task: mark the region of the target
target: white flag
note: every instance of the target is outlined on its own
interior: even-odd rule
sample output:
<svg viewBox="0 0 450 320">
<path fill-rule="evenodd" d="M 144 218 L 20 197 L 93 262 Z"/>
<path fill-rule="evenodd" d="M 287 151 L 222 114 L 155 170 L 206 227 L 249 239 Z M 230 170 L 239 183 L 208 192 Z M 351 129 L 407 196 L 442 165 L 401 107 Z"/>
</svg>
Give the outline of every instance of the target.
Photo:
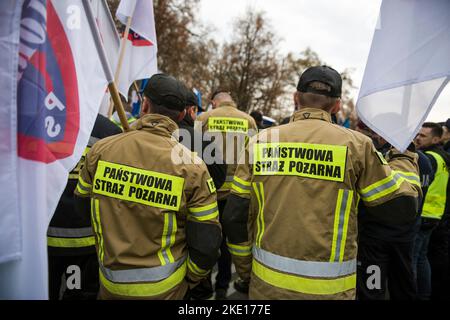
<svg viewBox="0 0 450 320">
<path fill-rule="evenodd" d="M 96 20 L 102 41 L 110 66 L 116 66 L 118 61 L 120 46 L 120 39 L 118 33 L 108 6 L 105 0 L 90 0 L 93 13 Z M 99 113 L 105 116 L 108 116 L 108 114 L 111 96 L 110 97 L 109 91 L 107 91 L 101 102 Z"/>
<path fill-rule="evenodd" d="M 119 72 L 118 88 L 120 93 L 128 100 L 128 91 L 133 81 L 149 78 L 157 72 L 157 48 L 156 33 L 154 19 L 153 4 L 153 0 L 122 0 L 120 3 L 116 13 L 117 17 L 125 26 L 129 17 L 132 17 L 131 28 L 127 41 L 125 43 L 125 52 L 122 64 Z"/>
<path fill-rule="evenodd" d="M 3 7 L 19 2 L 1 1 L 2 23 L 12 25 L 12 33 L 20 29 L 20 39 L 19 52 L 12 50 L 8 53 L 2 51 L 2 69 L 6 60 L 14 63 L 7 73 L 1 72 L 2 93 L 12 88 L 11 78 L 15 81 L 12 92 L 17 92 L 17 101 L 11 99 L 8 104 L 1 104 L 2 111 L 10 114 L 10 135 L 18 137 L 6 152 L 12 165 L 2 169 L 0 178 L 3 182 L 0 186 L 0 214 L 6 213 L 10 219 L 1 218 L 0 235 L 10 234 L 10 229 L 19 230 L 5 243 L 1 243 L 0 258 L 12 256 L 20 259 L 0 264 L 0 298 L 13 299 L 48 299 L 47 243 L 46 238 L 47 227 L 67 182 L 68 173 L 78 162 L 90 136 L 107 83 L 83 6 L 79 0 L 25 0 L 21 9 L 21 18 L 17 21 L 14 14 L 5 14 Z M 16 195 L 20 204 L 18 210 L 3 201 Z M 7 174 L 8 170 L 16 174 Z"/>
<path fill-rule="evenodd" d="M 357 107 L 359 117 L 371 128 L 400 150 L 405 150 L 414 138 L 440 94 L 450 79 L 450 0 L 383 0 L 381 7 L 379 19 L 374 35 L 360 91 Z"/>
</svg>

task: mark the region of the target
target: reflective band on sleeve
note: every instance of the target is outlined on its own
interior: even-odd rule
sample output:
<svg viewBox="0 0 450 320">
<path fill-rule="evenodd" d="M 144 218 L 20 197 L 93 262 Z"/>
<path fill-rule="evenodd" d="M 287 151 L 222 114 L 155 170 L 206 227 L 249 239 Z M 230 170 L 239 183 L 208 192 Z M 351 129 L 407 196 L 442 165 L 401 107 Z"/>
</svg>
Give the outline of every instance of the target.
<svg viewBox="0 0 450 320">
<path fill-rule="evenodd" d="M 72 238 L 76 238 L 92 236 L 94 235 L 91 227 L 79 228 L 67 228 L 49 227 L 47 232 L 47 236 L 56 237 Z"/>
<path fill-rule="evenodd" d="M 100 269 L 106 279 L 112 282 L 117 283 L 149 282 L 155 282 L 163 280 L 167 278 L 175 272 L 185 261 L 187 257 L 182 257 L 181 259 L 173 263 L 170 263 L 163 266 L 159 266 L 150 268 L 143 268 L 120 270 L 112 270 L 107 268 L 100 264 Z"/>
<path fill-rule="evenodd" d="M 187 261 L 188 268 L 191 272 L 201 277 L 208 275 L 210 271 L 208 270 L 204 270 L 199 267 L 189 258 L 188 259 L 188 263 Z"/>
<path fill-rule="evenodd" d="M 114 198 L 138 203 L 154 207 L 176 211 L 180 208 L 184 184 L 183 178 L 161 173 L 131 167 L 103 161 L 99 161 L 95 176 L 92 192 Z"/>
<path fill-rule="evenodd" d="M 248 134 L 248 120 L 244 119 L 228 117 L 210 117 L 208 120 L 208 132 L 226 132 L 241 133 Z"/>
<path fill-rule="evenodd" d="M 176 214 L 173 212 L 164 212 L 164 227 L 161 242 L 161 247 L 158 252 L 158 256 L 160 260 L 162 266 L 167 264 L 174 263 L 174 259 L 171 251 L 171 247 L 175 242 L 175 237 L 177 229 Z"/>
<path fill-rule="evenodd" d="M 347 151 L 347 146 L 299 143 L 258 143 L 254 145 L 254 157 L 253 174 L 267 176 L 279 175 L 288 176 L 299 176 L 309 178 L 331 181 L 343 182 L 345 178 Z"/>
<path fill-rule="evenodd" d="M 69 179 L 76 180 L 77 180 L 80 178 L 79 174 L 84 166 L 86 154 L 89 152 L 90 148 L 89 146 L 87 147 L 86 147 L 79 161 L 76 166 L 69 174 Z M 92 186 L 88 184 L 83 181 L 81 182 L 83 186 L 83 182 L 84 183 L 84 187 L 90 189 L 91 187 Z"/>
<path fill-rule="evenodd" d="M 415 185 L 419 187 L 421 187 L 420 177 L 416 174 L 415 173 L 398 171 L 394 170 L 394 173 L 398 174 L 399 176 L 403 178 L 410 183 Z"/>
<path fill-rule="evenodd" d="M 337 203 L 336 204 L 333 236 L 331 252 L 330 258 L 330 262 L 342 262 L 343 260 L 348 228 L 349 217 L 353 201 L 353 191 L 340 189 L 338 193 Z"/>
<path fill-rule="evenodd" d="M 83 187 L 87 189 L 91 189 L 92 187 L 92 185 L 84 181 L 82 177 L 80 175 L 79 178 L 78 183 Z"/>
<path fill-rule="evenodd" d="M 241 256 L 247 256 L 251 255 L 252 251 L 252 246 L 245 246 L 232 244 L 227 242 L 227 246 L 229 250 L 232 255 Z"/>
<path fill-rule="evenodd" d="M 180 268 L 167 278 L 161 281 L 153 283 L 114 283 L 106 279 L 104 275 L 100 271 L 100 280 L 102 284 L 107 290 L 113 294 L 131 297 L 145 297 L 156 296 L 164 293 L 170 290 L 181 283 L 184 279 L 186 274 L 186 263 L 183 263 Z"/>
<path fill-rule="evenodd" d="M 47 245 L 51 247 L 68 248 L 77 248 L 94 246 L 95 244 L 95 238 L 92 236 L 88 237 L 76 238 L 63 238 L 53 237 L 47 236 Z"/>
<path fill-rule="evenodd" d="M 84 195 L 88 195 L 90 192 L 90 188 L 86 188 L 81 185 L 79 181 L 77 185 L 77 190 L 80 194 Z M 80 177 L 81 179 L 81 176 Z"/>
<path fill-rule="evenodd" d="M 275 287 L 293 291 L 305 294 L 320 295 L 331 295 L 355 289 L 356 285 L 356 274 L 354 274 L 340 278 L 334 279 L 320 279 L 306 278 L 294 275 L 280 273 L 264 266 L 254 259 L 252 265 L 252 270 L 255 275 L 263 281 Z"/>
<path fill-rule="evenodd" d="M 235 176 L 232 185 L 232 189 L 241 194 L 250 194 L 251 190 L 251 183 L 249 182 L 247 182 Z"/>
<path fill-rule="evenodd" d="M 379 199 L 392 193 L 398 190 L 401 184 L 405 180 L 398 174 L 392 171 L 391 175 L 365 188 L 360 191 L 360 195 L 363 201 L 370 202 Z"/>
<path fill-rule="evenodd" d="M 194 208 L 189 208 L 190 218 L 194 218 L 195 220 L 202 221 L 210 220 L 216 218 L 219 214 L 217 202 L 212 203 L 206 206 Z"/>
<path fill-rule="evenodd" d="M 306 277 L 322 277 L 331 278 L 347 276 L 356 273 L 356 259 L 343 262 L 330 262 L 308 261 L 299 260 L 278 255 L 267 251 L 257 247 L 253 247 L 253 255 L 255 259 L 267 266 L 278 271 Z"/>
<path fill-rule="evenodd" d="M 264 205 L 265 207 L 264 198 L 264 193 L 263 184 L 261 183 L 253 183 L 253 187 L 258 203 L 258 207 L 257 226 L 256 245 L 261 248 L 261 242 L 265 227 L 264 220 Z"/>
</svg>

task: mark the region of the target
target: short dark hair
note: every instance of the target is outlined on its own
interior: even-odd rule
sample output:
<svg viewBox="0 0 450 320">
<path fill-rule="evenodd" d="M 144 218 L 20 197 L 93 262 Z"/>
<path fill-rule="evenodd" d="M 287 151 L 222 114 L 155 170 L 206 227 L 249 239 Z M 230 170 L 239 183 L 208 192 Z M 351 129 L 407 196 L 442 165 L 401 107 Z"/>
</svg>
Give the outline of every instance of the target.
<svg viewBox="0 0 450 320">
<path fill-rule="evenodd" d="M 309 92 L 300 92 L 299 102 L 302 106 L 307 107 L 312 107 L 319 108 L 323 109 L 327 111 L 331 109 L 339 98 L 335 97 L 331 97 L 320 94 Z M 314 81 L 308 84 L 308 87 L 321 89 L 325 91 L 328 87 L 331 91 L 331 87 L 321 82 Z"/>
<path fill-rule="evenodd" d="M 224 88 L 217 88 L 216 91 L 215 89 L 211 95 L 210 100 L 214 100 L 214 99 L 218 94 L 222 93 L 226 93 L 231 95 L 230 91 L 228 89 Z"/>
<path fill-rule="evenodd" d="M 151 102 L 151 106 L 150 106 L 152 114 L 153 113 L 158 114 L 169 117 L 172 120 L 176 122 L 178 122 L 180 114 L 182 112 L 171 109 L 168 108 L 164 106 L 156 104 L 150 100 Z"/>
<path fill-rule="evenodd" d="M 442 126 L 437 123 L 430 122 L 426 122 L 421 126 L 424 128 L 429 128 L 433 129 L 431 131 L 432 136 L 435 137 L 441 138 L 443 134 L 443 130 Z"/>
</svg>

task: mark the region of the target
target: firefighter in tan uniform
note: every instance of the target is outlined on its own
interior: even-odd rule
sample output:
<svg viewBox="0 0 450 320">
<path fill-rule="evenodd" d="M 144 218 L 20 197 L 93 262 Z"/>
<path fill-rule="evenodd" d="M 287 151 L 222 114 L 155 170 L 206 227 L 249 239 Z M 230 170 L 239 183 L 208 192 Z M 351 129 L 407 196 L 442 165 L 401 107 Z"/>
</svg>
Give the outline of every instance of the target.
<svg viewBox="0 0 450 320">
<path fill-rule="evenodd" d="M 223 161 L 227 166 L 227 172 L 226 181 L 218 191 L 218 204 L 221 217 L 230 191 L 239 156 L 244 147 L 245 143 L 248 143 L 248 138 L 257 133 L 257 126 L 253 118 L 249 115 L 239 110 L 229 93 L 218 90 L 211 96 L 212 102 L 213 110 L 202 114 L 197 118 L 196 126 L 200 123 L 206 140 L 210 140 L 214 139 L 217 145 L 222 146 L 220 154 L 224 157 L 217 161 Z M 224 236 L 221 247 L 221 255 L 218 261 L 218 272 L 215 285 L 216 299 L 224 299 L 231 279 L 231 267 L 232 261 L 225 242 Z"/>
<path fill-rule="evenodd" d="M 251 139 L 248 147 L 243 153 L 233 181 L 232 192 L 228 200 L 223 219 L 223 226 L 238 273 L 244 279 L 250 279 L 250 299 L 354 299 L 356 283 L 357 225 L 357 203 L 361 199 L 368 208 L 368 214 L 385 223 L 402 223 L 414 221 L 417 210 L 417 198 L 420 188 L 416 155 L 410 152 L 402 153 L 392 151 L 393 167 L 376 151 L 371 140 L 362 134 L 332 124 L 330 113 L 339 110 L 342 81 L 340 75 L 333 69 L 324 66 L 308 68 L 301 76 L 294 99 L 298 110 L 294 115 L 291 123 L 264 131 Z M 389 211 L 390 205 L 397 211 Z"/>
<path fill-rule="evenodd" d="M 221 229 L 218 219 L 218 210 L 214 185 L 203 162 L 173 138 L 172 134 L 178 127 L 176 123 L 184 117 L 185 110 L 184 86 L 175 78 L 159 73 L 151 78 L 144 93 L 143 116 L 135 125 L 136 130 L 97 142 L 87 156 L 76 190 L 78 196 L 90 197 L 90 209 L 100 267 L 100 299 L 181 299 L 185 297 L 189 287 L 193 287 L 210 272 L 217 259 L 221 238 Z"/>
</svg>

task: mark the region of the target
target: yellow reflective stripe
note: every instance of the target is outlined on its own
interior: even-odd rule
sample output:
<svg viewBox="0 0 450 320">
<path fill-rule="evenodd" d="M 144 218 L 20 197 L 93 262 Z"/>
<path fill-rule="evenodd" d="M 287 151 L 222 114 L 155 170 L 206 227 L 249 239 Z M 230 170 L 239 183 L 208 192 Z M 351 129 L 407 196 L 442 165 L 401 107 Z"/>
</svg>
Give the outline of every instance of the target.
<svg viewBox="0 0 450 320">
<path fill-rule="evenodd" d="M 190 271 L 199 276 L 206 276 L 211 271 L 202 269 L 199 267 L 189 258 L 187 264 Z"/>
<path fill-rule="evenodd" d="M 47 242 L 48 246 L 55 247 L 70 248 L 74 248 L 87 247 L 95 245 L 95 239 L 93 236 L 80 238 L 64 238 L 52 237 L 48 236 L 47 238 Z"/>
<path fill-rule="evenodd" d="M 254 258 L 252 265 L 252 270 L 255 275 L 263 281 L 275 287 L 293 291 L 305 294 L 320 295 L 331 295 L 336 294 L 356 288 L 356 274 L 335 279 L 322 279 L 308 278 L 281 273 L 268 268 L 257 262 Z"/>
<path fill-rule="evenodd" d="M 339 262 L 343 262 L 345 249 L 347 235 L 348 233 L 348 225 L 350 213 L 353 201 L 353 191 L 349 191 L 348 198 L 346 205 L 345 215 L 343 229 L 342 239 L 340 245 L 340 249 L 341 247 L 339 258 Z"/>
<path fill-rule="evenodd" d="M 396 173 L 392 171 L 390 176 L 387 177 L 365 188 L 360 191 L 361 198 L 366 202 L 370 202 L 381 198 L 394 192 L 399 189 L 401 183 L 405 181 L 405 178 Z"/>
<path fill-rule="evenodd" d="M 240 194 L 250 194 L 251 192 L 249 188 L 249 190 L 240 188 L 240 187 L 233 183 L 232 182 L 231 189 L 233 190 Z"/>
<path fill-rule="evenodd" d="M 210 204 L 202 207 L 190 208 L 188 208 L 190 214 L 187 218 L 192 218 L 199 221 L 205 221 L 213 219 L 215 219 L 219 214 L 217 202 L 214 202 Z"/>
<path fill-rule="evenodd" d="M 254 156 L 253 175 L 272 176 L 276 175 L 291 176 L 297 176 L 322 180 L 343 182 L 345 178 L 347 151 L 347 147 L 345 146 L 318 144 L 298 143 L 256 143 L 254 146 Z"/>
<path fill-rule="evenodd" d="M 233 183 L 231 182 L 226 182 L 220 187 L 219 191 L 229 191 L 232 187 Z"/>
<path fill-rule="evenodd" d="M 421 187 L 420 177 L 416 174 L 411 172 L 407 172 L 394 170 L 394 172 L 402 177 L 407 181 L 412 184 L 417 185 L 415 186 Z"/>
<path fill-rule="evenodd" d="M 80 174 L 78 181 L 84 188 L 91 189 L 92 185 L 93 184 L 90 184 L 84 181 L 81 175 Z"/>
<path fill-rule="evenodd" d="M 165 265 L 169 263 L 174 263 L 174 258 L 171 252 L 171 247 L 175 243 L 175 239 L 177 228 L 176 217 L 175 213 L 169 212 L 164 214 L 164 225 L 163 232 L 161 240 L 161 247 L 157 254 L 160 260 L 161 265 Z"/>
<path fill-rule="evenodd" d="M 97 239 L 99 255 L 100 262 L 103 263 L 104 257 L 103 237 L 102 233 L 102 229 L 99 210 L 99 200 L 97 199 L 91 199 L 91 218 L 93 222 L 93 224 L 94 230 L 97 236 Z"/>
<path fill-rule="evenodd" d="M 93 193 L 110 197 L 142 204 L 149 206 L 176 211 L 180 208 L 182 195 L 184 186 L 184 178 L 162 173 L 141 169 L 119 164 L 103 161 L 98 162 L 93 185 Z"/>
<path fill-rule="evenodd" d="M 227 242 L 227 246 L 231 254 L 238 256 L 247 256 L 251 255 L 252 247 L 251 245 L 247 246 L 231 244 L 232 243 Z"/>
<path fill-rule="evenodd" d="M 110 293 L 123 296 L 134 297 L 145 297 L 156 296 L 164 293 L 170 290 L 181 283 L 184 279 L 186 274 L 186 263 L 183 263 L 181 267 L 171 275 L 167 278 L 161 281 L 153 283 L 114 283 L 106 279 L 100 271 L 100 280 L 102 284 Z"/>
<path fill-rule="evenodd" d="M 208 132 L 225 132 L 244 133 L 248 133 L 248 120 L 239 118 L 227 117 L 208 117 Z"/>
<path fill-rule="evenodd" d="M 79 184 L 78 183 L 76 189 L 80 194 L 84 195 L 88 195 L 90 192 L 90 190 L 87 190 Z"/>
<path fill-rule="evenodd" d="M 260 237 L 261 229 L 261 225 L 259 217 L 261 215 L 261 211 L 263 207 L 262 202 L 261 196 L 260 196 L 258 188 L 256 183 L 253 183 L 253 187 L 258 203 L 258 213 L 256 221 L 257 223 L 256 243 L 256 245 L 260 247 L 260 242 L 259 244 L 258 240 Z"/>
<path fill-rule="evenodd" d="M 248 182 L 242 179 L 237 176 L 234 176 L 234 181 L 235 181 L 243 185 L 244 186 L 251 187 L 251 182 Z"/>
<path fill-rule="evenodd" d="M 338 196 L 336 204 L 335 213 L 334 226 L 333 231 L 332 250 L 331 248 L 330 262 L 333 262 L 335 257 L 337 242 L 339 223 L 339 219 L 341 210 L 343 193 L 344 189 L 340 189 L 338 192 Z"/>
</svg>

